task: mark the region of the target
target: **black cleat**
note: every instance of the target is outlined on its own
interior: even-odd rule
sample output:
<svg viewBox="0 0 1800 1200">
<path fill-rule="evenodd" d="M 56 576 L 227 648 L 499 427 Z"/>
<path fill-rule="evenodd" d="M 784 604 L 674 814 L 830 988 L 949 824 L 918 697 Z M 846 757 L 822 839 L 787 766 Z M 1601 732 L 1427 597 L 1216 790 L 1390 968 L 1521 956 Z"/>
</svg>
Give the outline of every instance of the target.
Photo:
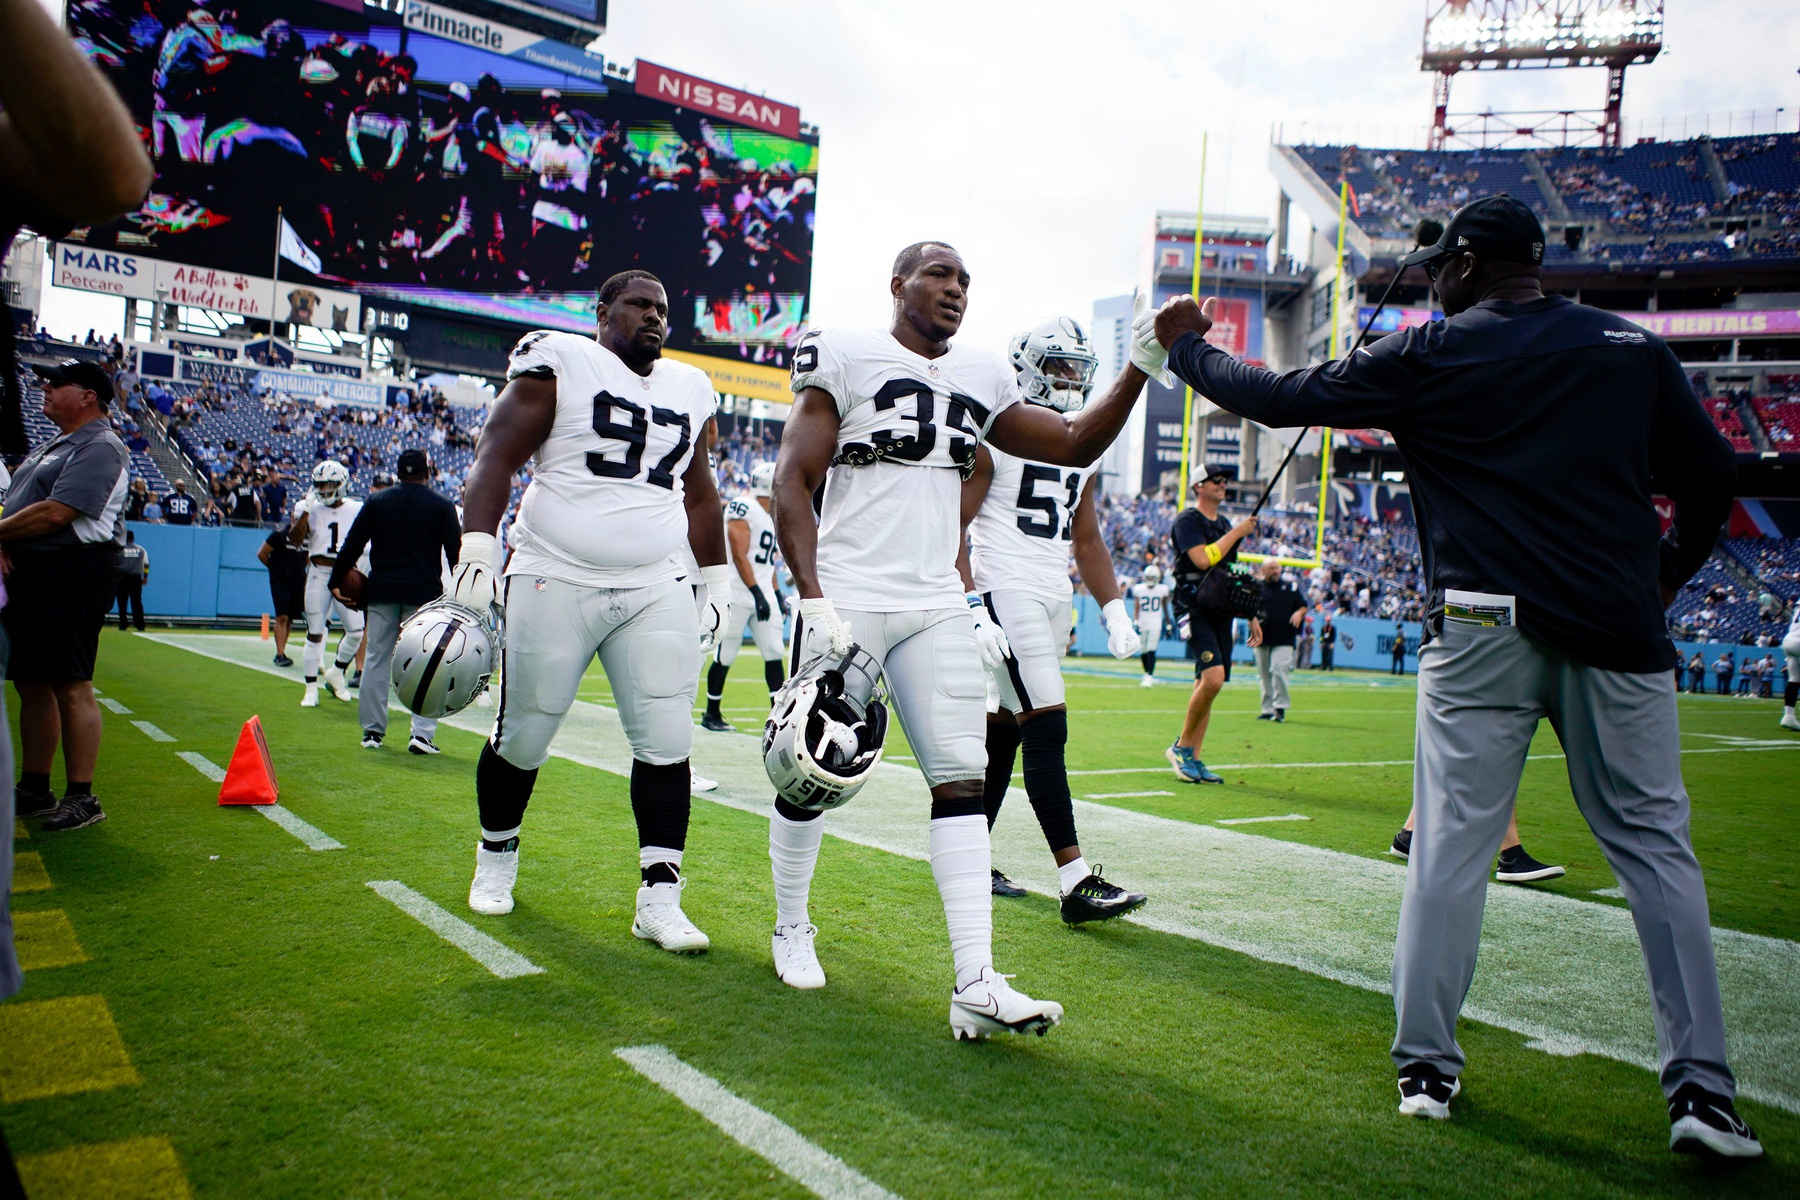
<svg viewBox="0 0 1800 1200">
<path fill-rule="evenodd" d="M 1533 858 L 1522 846 L 1518 845 L 1500 852 L 1495 877 L 1500 882 L 1519 883 L 1546 880 L 1563 876 L 1567 872 L 1563 866 L 1545 864 Z"/>
<path fill-rule="evenodd" d="M 289 657 L 283 654 L 277 654 L 272 660 L 274 665 L 284 668 L 291 667 L 294 661 Z"/>
<path fill-rule="evenodd" d="M 1113 919 L 1142 907 L 1147 901 L 1147 895 L 1128 892 L 1106 881 L 1100 874 L 1102 868 L 1097 863 L 1093 872 L 1077 884 L 1061 901 L 1061 919 L 1069 925 Z"/>
<path fill-rule="evenodd" d="M 1389 849 L 1389 853 L 1403 859 L 1409 859 L 1413 834 L 1412 830 L 1402 828 L 1394 837 Z"/>
<path fill-rule="evenodd" d="M 1445 1121 L 1450 1116 L 1450 1102 L 1460 1091 L 1460 1080 L 1445 1075 L 1430 1064 L 1421 1062 L 1412 1064 L 1400 1071 L 1398 1082 L 1402 1100 L 1399 1106 L 1400 1114 Z"/>
<path fill-rule="evenodd" d="M 1272 721 L 1276 719 L 1273 713 L 1260 713 L 1256 719 L 1260 721 Z"/>
<path fill-rule="evenodd" d="M 1668 1102 L 1672 1127 L 1670 1149 L 1677 1153 L 1746 1158 L 1762 1156 L 1763 1147 L 1753 1131 L 1736 1112 L 1731 1099 L 1690 1083 L 1682 1086 Z"/>
<path fill-rule="evenodd" d="M 1272 719 L 1276 723 L 1285 723 L 1285 709 L 1276 709 Z"/>
<path fill-rule="evenodd" d="M 355 689 L 360 688 L 363 676 L 362 670 L 357 670 L 348 677 L 346 685 L 348 688 Z"/>
<path fill-rule="evenodd" d="M 1026 889 L 1012 881 L 996 868 L 991 868 L 991 891 L 993 895 L 1011 898 L 1020 898 L 1029 894 Z"/>
<path fill-rule="evenodd" d="M 90 794 L 67 796 L 53 813 L 41 824 L 45 831 L 68 831 L 85 827 L 106 819 L 107 815 L 95 797 Z"/>
<path fill-rule="evenodd" d="M 701 723 L 702 727 L 708 730 L 718 732 L 735 732 L 735 728 L 720 715 L 709 712 L 703 716 Z"/>
<path fill-rule="evenodd" d="M 22 785 L 15 785 L 15 816 L 19 818 L 47 817 L 57 809 L 59 801 L 57 796 L 47 788 L 42 792 L 36 792 L 25 789 Z"/>
</svg>

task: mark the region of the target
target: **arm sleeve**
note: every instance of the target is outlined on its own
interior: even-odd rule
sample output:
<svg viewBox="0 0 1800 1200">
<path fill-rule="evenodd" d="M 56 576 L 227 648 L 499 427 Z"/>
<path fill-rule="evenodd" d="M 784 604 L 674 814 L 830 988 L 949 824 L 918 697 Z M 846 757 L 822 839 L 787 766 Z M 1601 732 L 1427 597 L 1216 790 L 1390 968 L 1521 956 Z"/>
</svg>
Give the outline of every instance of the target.
<svg viewBox="0 0 1800 1200">
<path fill-rule="evenodd" d="M 790 389 L 796 394 L 806 387 L 816 387 L 833 396 L 840 418 L 846 416 L 854 403 L 841 355 L 840 337 L 830 331 L 814 330 L 805 335 L 795 348 Z"/>
<path fill-rule="evenodd" d="M 1374 427 L 1391 430 L 1401 420 L 1412 396 L 1416 357 L 1414 331 L 1409 330 L 1382 339 L 1374 349 L 1363 349 L 1348 357 L 1280 375 L 1244 363 L 1189 332 L 1170 349 L 1168 367 L 1199 393 L 1231 412 L 1272 427 L 1321 425 L 1342 428 Z"/>
<path fill-rule="evenodd" d="M 358 565 L 372 532 L 372 520 L 369 508 L 366 504 L 352 523 L 340 547 L 330 575 L 328 586 L 334 588 L 340 586 L 349 570 Z"/>
<path fill-rule="evenodd" d="M 1710 420 L 1693 392 L 1683 368 L 1665 343 L 1656 343 L 1658 389 L 1656 419 L 1652 434 L 1651 468 L 1654 484 L 1676 504 L 1673 522 L 1661 541 L 1659 583 L 1675 591 L 1689 580 L 1709 556 L 1732 509 L 1736 480 L 1736 459 L 1730 445 Z"/>
<path fill-rule="evenodd" d="M 56 501 L 76 510 L 90 519 L 97 519 L 102 515 L 127 468 L 128 460 L 121 444 L 108 437 L 95 437 L 81 443 L 70 454 L 46 499 Z"/>
</svg>

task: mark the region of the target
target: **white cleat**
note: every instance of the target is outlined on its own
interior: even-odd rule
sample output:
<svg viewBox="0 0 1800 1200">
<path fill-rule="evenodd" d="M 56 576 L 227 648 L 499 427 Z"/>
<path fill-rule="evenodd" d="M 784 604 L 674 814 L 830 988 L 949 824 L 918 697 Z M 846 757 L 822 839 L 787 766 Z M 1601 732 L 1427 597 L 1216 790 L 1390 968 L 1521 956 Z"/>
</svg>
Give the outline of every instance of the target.
<svg viewBox="0 0 1800 1200">
<path fill-rule="evenodd" d="M 777 927 L 772 939 L 772 949 L 775 969 L 779 979 L 791 987 L 802 990 L 822 989 L 826 984 L 826 977 L 816 955 L 815 947 L 816 927 L 808 922 Z"/>
<path fill-rule="evenodd" d="M 514 905 L 512 893 L 518 874 L 518 850 L 490 851 L 478 842 L 476 870 L 469 893 L 469 906 L 472 911 L 487 915 L 502 915 L 512 912 Z"/>
<path fill-rule="evenodd" d="M 1143 688 L 1150 688 L 1154 686 L 1154 678 L 1148 674 L 1142 677 L 1140 685 Z"/>
<path fill-rule="evenodd" d="M 719 786 L 719 782 L 690 771 L 690 791 L 695 794 L 707 792 L 714 790 Z"/>
<path fill-rule="evenodd" d="M 326 669 L 323 676 L 325 682 L 330 688 L 333 694 L 341 701 L 349 702 L 353 699 L 342 669 L 333 664 Z"/>
<path fill-rule="evenodd" d="M 687 918 L 680 905 L 680 893 L 686 881 L 639 886 L 636 898 L 636 913 L 631 932 L 637 938 L 652 941 L 669 952 L 693 954 L 705 952 L 711 946 L 708 937 Z"/>
<path fill-rule="evenodd" d="M 310 683 L 305 686 L 300 706 L 304 708 L 316 708 L 319 704 L 319 686 L 315 683 Z"/>
<path fill-rule="evenodd" d="M 1011 977 L 998 974 L 990 967 L 984 967 L 976 979 L 953 993 L 949 1016 L 952 1032 L 957 1039 L 980 1040 L 993 1033 L 1035 1033 L 1041 1036 L 1052 1026 L 1060 1024 L 1065 1010 L 1057 1002 L 1035 1000 L 1011 987 L 1007 980 Z"/>
<path fill-rule="evenodd" d="M 1784 714 L 1779 723 L 1780 727 L 1791 730 L 1800 731 L 1800 717 L 1796 716 L 1795 712 L 1790 710 Z"/>
</svg>

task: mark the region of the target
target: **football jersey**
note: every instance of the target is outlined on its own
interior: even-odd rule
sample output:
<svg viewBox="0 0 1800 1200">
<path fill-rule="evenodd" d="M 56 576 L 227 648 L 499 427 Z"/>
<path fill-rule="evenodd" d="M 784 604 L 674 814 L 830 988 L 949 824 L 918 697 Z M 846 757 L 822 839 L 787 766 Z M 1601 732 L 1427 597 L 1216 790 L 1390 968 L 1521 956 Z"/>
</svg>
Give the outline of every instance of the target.
<svg viewBox="0 0 1800 1200">
<path fill-rule="evenodd" d="M 1084 487 L 1096 468 L 1063 467 L 1026 461 L 989 447 L 995 467 L 989 490 L 970 524 L 971 570 L 978 592 L 1004 588 L 1058 602 L 1070 600 L 1073 592 L 1069 571 L 1073 516 Z"/>
<path fill-rule="evenodd" d="M 1790 618 L 1790 625 L 1783 641 L 1800 639 L 1800 600 L 1791 605 Z"/>
<path fill-rule="evenodd" d="M 296 506 L 293 517 L 296 522 L 304 515 L 308 519 L 308 531 L 304 550 L 309 558 L 316 557 L 337 558 L 338 551 L 362 507 L 363 501 L 347 496 L 336 507 L 328 504 L 310 491 Z"/>
<path fill-rule="evenodd" d="M 1136 602 L 1136 622 L 1140 632 L 1157 632 L 1162 629 L 1165 604 L 1173 589 L 1168 583 L 1148 584 L 1140 582 L 1129 587 L 1129 594 Z"/>
<path fill-rule="evenodd" d="M 911 352 L 886 331 L 833 330 L 809 332 L 794 349 L 792 390 L 817 387 L 833 396 L 840 420 L 837 447 L 819 499 L 818 576 L 824 595 L 846 608 L 890 612 L 962 606 L 963 590 L 956 565 L 960 531 L 960 484 L 998 413 L 1021 400 L 1014 371 L 998 355 L 957 345 L 935 360 Z"/>
<path fill-rule="evenodd" d="M 725 521 L 745 521 L 749 527 L 750 541 L 748 552 L 752 573 L 757 583 L 772 601 L 777 547 L 771 516 L 755 497 L 741 496 L 730 502 L 725 511 Z M 749 593 L 734 565 L 732 575 L 734 596 L 740 596 L 746 604 L 750 601 Z"/>
<path fill-rule="evenodd" d="M 612 588 L 649 586 L 678 578 L 677 557 L 689 539 L 683 479 L 705 424 L 717 409 L 717 398 L 704 371 L 670 359 L 658 359 L 649 376 L 639 376 L 594 339 L 567 333 L 537 330 L 523 338 L 512 351 L 507 379 L 546 367 L 556 379 L 556 407 L 551 432 L 533 456 L 533 476 L 520 503 L 510 536 L 513 552 L 505 574 L 555 578 L 575 585 Z"/>
</svg>

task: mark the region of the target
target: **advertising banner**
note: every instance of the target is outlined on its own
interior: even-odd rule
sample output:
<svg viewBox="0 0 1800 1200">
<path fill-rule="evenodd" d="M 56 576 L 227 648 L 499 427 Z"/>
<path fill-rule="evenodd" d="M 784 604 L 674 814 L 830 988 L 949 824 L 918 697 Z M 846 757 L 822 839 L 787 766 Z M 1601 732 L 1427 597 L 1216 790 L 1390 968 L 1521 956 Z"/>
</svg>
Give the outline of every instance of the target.
<svg viewBox="0 0 1800 1200">
<path fill-rule="evenodd" d="M 636 92 L 668 103 L 711 113 L 732 121 L 792 138 L 799 136 L 799 111 L 796 107 L 678 72 L 641 59 L 636 64 L 634 83 Z"/>
<path fill-rule="evenodd" d="M 352 332 L 359 326 L 361 299 L 355 293 L 311 283 L 297 283 L 284 279 L 278 284 L 271 277 L 195 266 L 75 244 L 58 243 L 53 246 L 53 283 L 57 286 L 143 300 L 159 300 L 268 321 L 273 311 L 277 321 Z M 271 224 L 268 236 L 272 243 L 275 227 Z"/>
<path fill-rule="evenodd" d="M 1800 309 L 1743 311 L 1725 310 L 1703 311 L 1670 311 L 1650 313 L 1624 313 L 1625 318 L 1664 339 L 1703 338 L 1800 334 Z"/>
</svg>

